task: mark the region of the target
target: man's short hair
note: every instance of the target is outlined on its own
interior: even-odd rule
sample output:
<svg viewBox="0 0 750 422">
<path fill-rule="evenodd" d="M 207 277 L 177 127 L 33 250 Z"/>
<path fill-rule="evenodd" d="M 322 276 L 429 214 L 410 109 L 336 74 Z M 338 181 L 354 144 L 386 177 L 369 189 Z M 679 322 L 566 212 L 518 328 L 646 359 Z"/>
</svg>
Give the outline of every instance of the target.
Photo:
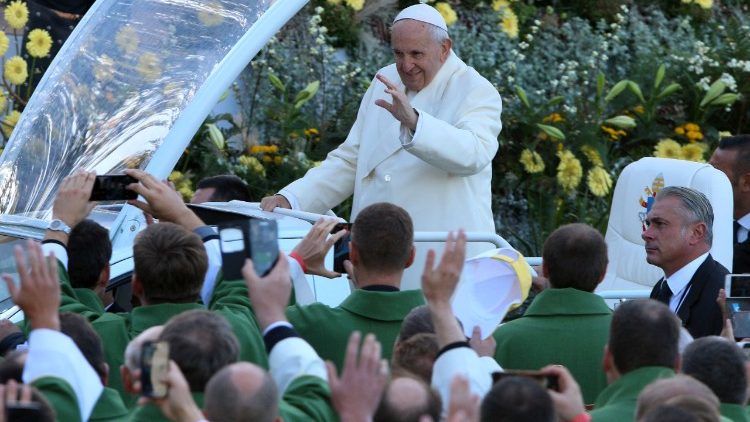
<svg viewBox="0 0 750 422">
<path fill-rule="evenodd" d="M 712 246 L 714 214 L 711 203 L 704 194 L 692 188 L 677 186 L 669 186 L 661 189 L 657 194 L 655 200 L 657 201 L 669 197 L 673 197 L 679 199 L 681 206 L 677 209 L 683 219 L 683 230 L 689 225 L 701 222 L 706 225 L 705 242 L 708 246 Z"/>
<path fill-rule="evenodd" d="M 392 360 L 393 372 L 402 370 L 412 374 L 427 383 L 431 383 L 433 367 L 439 351 L 439 346 L 436 334 L 424 333 L 419 333 L 403 341 L 398 342 L 393 353 Z"/>
<path fill-rule="evenodd" d="M 592 293 L 605 275 L 608 263 L 607 248 L 606 243 L 600 232 L 585 224 L 576 223 L 562 226 L 553 232 L 544 243 L 543 252 L 543 263 L 547 267 L 550 284 L 555 288 L 573 288 Z"/>
<path fill-rule="evenodd" d="M 375 271 L 386 273 L 390 273 L 404 270 L 410 257 L 413 246 L 413 225 L 410 215 L 402 208 L 389 203 L 375 203 L 361 210 L 355 220 L 351 230 L 351 239 L 356 245 L 362 267 Z"/>
<path fill-rule="evenodd" d="M 677 374 L 672 377 L 659 379 L 649 384 L 640 392 L 637 398 L 636 413 L 636 420 L 640 420 L 659 406 L 674 398 L 681 397 L 694 397 L 702 399 L 712 407 L 718 409 L 719 405 L 719 401 L 715 394 L 705 385 L 694 378 L 684 374 Z"/>
<path fill-rule="evenodd" d="M 428 415 L 435 421 L 440 420 L 441 408 L 441 398 L 427 383 L 416 377 L 410 376 L 401 376 L 396 378 L 392 378 L 387 384 L 379 405 L 373 417 L 373 422 L 419 422 L 423 416 Z M 413 397 L 416 389 L 421 389 L 420 397 Z"/>
<path fill-rule="evenodd" d="M 72 287 L 94 289 L 101 273 L 109 263 L 112 253 L 112 247 L 108 230 L 92 220 L 87 219 L 82 221 L 71 229 L 67 246 L 68 256 L 68 272 Z"/>
<path fill-rule="evenodd" d="M 237 361 L 239 357 L 239 343 L 228 322 L 221 316 L 212 312 L 203 310 L 195 310 L 182 313 L 172 318 L 165 326 L 159 338 L 160 341 L 168 341 L 170 348 L 170 358 L 179 366 L 190 386 L 191 392 L 203 392 L 208 381 L 217 372 L 224 367 Z"/>
<path fill-rule="evenodd" d="M 278 415 L 278 392 L 275 382 L 266 371 L 260 388 L 250 394 L 242 390 L 236 383 L 236 376 L 234 369 L 237 365 L 229 365 L 222 369 L 212 377 L 206 386 L 206 390 L 204 398 L 204 409 L 207 419 L 212 420 L 230 422 L 273 422 Z"/>
<path fill-rule="evenodd" d="M 250 202 L 251 200 L 247 184 L 242 179 L 237 176 L 227 174 L 208 177 L 199 181 L 197 185 L 197 189 L 213 188 L 215 190 L 207 202 L 227 202 L 233 200 L 237 200 Z"/>
<path fill-rule="evenodd" d="M 726 137 L 721 139 L 718 148 L 724 150 L 737 150 L 737 155 L 732 165 L 732 169 L 735 180 L 732 181 L 733 185 L 737 183 L 740 176 L 749 172 L 750 172 L 750 135 L 735 135 L 737 136 Z"/>
<path fill-rule="evenodd" d="M 415 335 L 424 333 L 427 334 L 434 334 L 435 330 L 430 311 L 427 305 L 421 305 L 412 309 L 405 317 L 401 324 L 399 335 L 396 343 L 405 341 Z"/>
<path fill-rule="evenodd" d="M 739 404 L 744 404 L 747 397 L 747 376 L 745 370 L 745 364 L 747 359 L 742 351 L 736 344 L 721 337 L 711 336 L 697 339 L 685 348 L 682 358 L 682 372 L 695 378 L 703 383 L 711 389 L 722 403 Z"/>
<path fill-rule="evenodd" d="M 193 302 L 198 298 L 207 269 L 208 261 L 204 245 L 198 236 L 177 225 L 170 223 L 160 223 L 150 225 L 137 236 L 133 247 L 134 263 L 134 271 L 143 288 L 143 293 L 149 304 L 171 302 Z"/>
<path fill-rule="evenodd" d="M 64 312 L 59 315 L 60 323 L 60 331 L 72 339 L 85 358 L 102 380 L 102 383 L 106 379 L 108 372 L 101 339 L 89 321 L 84 317 L 78 314 L 69 312 Z"/>
<path fill-rule="evenodd" d="M 621 375 L 646 366 L 659 366 L 675 369 L 678 352 L 678 345 L 680 334 L 680 321 L 668 307 L 662 303 L 651 299 L 638 299 L 624 302 L 615 309 L 612 317 L 608 347 L 618 371 Z"/>
<path fill-rule="evenodd" d="M 493 386 L 482 401 L 480 410 L 482 422 L 509 422 L 522 421 L 553 422 L 557 420 L 552 400 L 548 392 L 538 382 L 527 377 L 515 376 L 502 379 Z"/>
</svg>

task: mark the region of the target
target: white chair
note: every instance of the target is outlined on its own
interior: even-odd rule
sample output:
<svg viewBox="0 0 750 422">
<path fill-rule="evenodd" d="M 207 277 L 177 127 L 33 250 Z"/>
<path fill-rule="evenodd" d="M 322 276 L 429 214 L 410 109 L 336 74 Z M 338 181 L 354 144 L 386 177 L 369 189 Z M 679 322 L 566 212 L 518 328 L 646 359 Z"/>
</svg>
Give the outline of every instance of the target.
<svg viewBox="0 0 750 422">
<path fill-rule="evenodd" d="M 606 298 L 616 291 L 622 291 L 650 289 L 663 275 L 663 270 L 647 263 L 644 242 L 641 237 L 648 204 L 658 190 L 665 186 L 683 186 L 695 189 L 705 194 L 711 203 L 714 212 L 713 241 L 711 252 L 714 259 L 731 270 L 733 252 L 731 239 L 732 233 L 733 199 L 731 185 L 724 173 L 707 164 L 679 160 L 647 157 L 630 164 L 623 170 L 616 184 L 605 238 L 608 246 L 609 265 L 606 277 L 596 290 Z"/>
</svg>

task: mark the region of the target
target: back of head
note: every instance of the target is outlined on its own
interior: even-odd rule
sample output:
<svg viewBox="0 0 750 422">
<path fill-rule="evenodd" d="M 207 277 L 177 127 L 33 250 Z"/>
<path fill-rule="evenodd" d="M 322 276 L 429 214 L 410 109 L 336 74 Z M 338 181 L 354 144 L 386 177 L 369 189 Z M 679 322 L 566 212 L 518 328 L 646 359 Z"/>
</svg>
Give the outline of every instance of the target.
<svg viewBox="0 0 750 422">
<path fill-rule="evenodd" d="M 75 288 L 85 288 L 94 289 L 101 273 L 109 263 L 112 253 L 112 247 L 108 230 L 92 220 L 87 219 L 79 223 L 71 230 L 67 246 L 68 256 L 68 271 L 71 285 Z"/>
<path fill-rule="evenodd" d="M 274 381 L 267 372 L 256 366 L 246 362 L 241 362 L 224 367 L 212 377 L 206 386 L 204 401 L 204 411 L 208 420 L 220 422 L 273 422 L 278 415 L 278 392 Z"/>
<path fill-rule="evenodd" d="M 483 399 L 481 405 L 481 422 L 510 422 L 521 421 L 552 422 L 556 421 L 556 414 L 552 400 L 548 392 L 536 381 L 527 377 L 516 376 L 504 378 L 496 383 Z"/>
<path fill-rule="evenodd" d="M 712 336 L 697 339 L 685 349 L 682 359 L 682 372 L 693 377 L 703 383 L 711 389 L 722 403 L 744 404 L 747 397 L 747 378 L 745 367 L 747 359 L 742 351 L 733 343 L 721 337 Z"/>
<path fill-rule="evenodd" d="M 680 334 L 680 322 L 666 305 L 651 299 L 638 299 L 624 302 L 616 308 L 612 318 L 608 347 L 618 371 L 622 374 L 647 366 L 659 366 L 675 369 L 678 353 L 678 345 Z"/>
<path fill-rule="evenodd" d="M 431 316 L 430 311 L 427 305 L 421 305 L 412 309 L 405 317 L 401 324 L 399 335 L 396 343 L 404 341 L 415 335 L 423 333 L 430 334 L 434 334 L 435 331 Z"/>
<path fill-rule="evenodd" d="M 88 362 L 97 373 L 101 379 L 102 383 L 106 384 L 108 370 L 104 355 L 102 341 L 89 321 L 81 315 L 68 312 L 60 313 L 60 331 L 64 334 L 71 338 Z"/>
<path fill-rule="evenodd" d="M 678 186 L 668 186 L 661 189 L 657 194 L 655 200 L 659 201 L 665 198 L 675 198 L 679 200 L 680 206 L 676 210 L 681 215 L 683 222 L 683 227 L 697 223 L 704 223 L 706 227 L 704 240 L 706 245 L 711 246 L 713 238 L 713 229 L 714 215 L 712 206 L 709 200 L 703 193 L 691 188 Z"/>
<path fill-rule="evenodd" d="M 134 261 L 134 272 L 143 289 L 143 293 L 148 304 L 171 302 L 191 302 L 197 300 L 207 269 L 208 262 L 204 245 L 198 236 L 177 225 L 170 223 L 159 223 L 150 225 L 137 236 L 133 247 Z"/>
<path fill-rule="evenodd" d="M 393 371 L 404 370 L 418 377 L 426 383 L 430 383 L 432 378 L 432 372 L 439 348 L 437 337 L 435 334 L 425 333 L 420 333 L 408 338 L 407 340 L 397 343 L 392 358 Z"/>
<path fill-rule="evenodd" d="M 734 160 L 732 168 L 733 177 L 730 181 L 734 184 L 738 183 L 740 176 L 750 172 L 750 135 L 738 135 L 734 136 L 722 138 L 719 144 L 718 149 L 725 150 L 737 151 L 737 154 Z"/>
<path fill-rule="evenodd" d="M 251 200 L 247 184 L 241 179 L 234 175 L 218 175 L 201 179 L 197 185 L 197 189 L 202 189 L 213 188 L 214 192 L 207 202 L 227 202 L 233 200 L 237 200 L 250 202 Z"/>
<path fill-rule="evenodd" d="M 402 208 L 389 203 L 377 203 L 369 206 L 360 211 L 354 222 L 351 233 L 351 241 L 356 245 L 361 266 L 373 272 L 386 273 L 392 273 L 404 270 L 410 258 L 413 245 L 413 223 L 408 213 Z"/>
<path fill-rule="evenodd" d="M 678 397 L 690 397 L 699 398 L 710 404 L 710 407 L 719 409 L 719 401 L 715 394 L 705 385 L 699 381 L 687 375 L 679 374 L 673 377 L 661 379 L 653 382 L 644 388 L 638 396 L 636 410 L 636 420 L 641 418 L 669 400 Z"/>
<path fill-rule="evenodd" d="M 158 340 L 168 342 L 170 347 L 170 358 L 179 366 L 190 386 L 191 392 L 203 392 L 207 382 L 216 372 L 228 365 L 237 361 L 239 356 L 239 343 L 228 322 L 221 316 L 208 311 L 200 310 L 196 310 L 183 313 L 171 318 L 164 328 Z"/>
<path fill-rule="evenodd" d="M 440 420 L 441 402 L 439 395 L 425 382 L 415 377 L 401 376 L 390 380 L 385 389 L 380 403 L 373 418 L 373 422 L 419 422 L 423 415 L 429 415 L 434 422 Z"/>
<path fill-rule="evenodd" d="M 588 292 L 592 292 L 604 277 L 608 263 L 607 246 L 603 237 L 598 231 L 588 225 L 576 223 L 562 226 L 553 232 L 544 243 L 543 252 L 543 265 L 547 268 L 550 283 L 553 288 L 565 288 L 569 287 Z"/>
<path fill-rule="evenodd" d="M 677 405 L 670 405 L 664 404 L 657 407 L 643 417 L 638 419 L 637 422 L 708 422 L 709 420 L 713 421 L 713 419 L 705 419 L 700 417 L 704 415 L 693 414 L 693 409 L 686 409 Z"/>
</svg>

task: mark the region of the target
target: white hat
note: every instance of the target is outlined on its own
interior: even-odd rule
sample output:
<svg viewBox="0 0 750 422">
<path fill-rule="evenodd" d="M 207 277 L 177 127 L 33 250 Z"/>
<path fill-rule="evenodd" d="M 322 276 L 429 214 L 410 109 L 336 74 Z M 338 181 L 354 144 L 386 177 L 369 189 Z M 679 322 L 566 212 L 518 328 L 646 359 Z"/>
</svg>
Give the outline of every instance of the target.
<svg viewBox="0 0 750 422">
<path fill-rule="evenodd" d="M 447 26 L 445 21 L 441 14 L 436 9 L 429 5 L 420 3 L 406 8 L 399 13 L 394 20 L 394 24 L 399 21 L 405 19 L 411 19 L 430 24 L 440 28 L 447 32 Z"/>
<path fill-rule="evenodd" d="M 465 337 L 471 337 L 474 326 L 479 326 L 482 339 L 489 337 L 502 320 L 510 308 L 519 305 L 526 299 L 531 283 L 530 268 L 521 254 L 513 249 L 509 248 L 501 248 L 488 251 L 466 261 L 464 267 L 458 287 L 452 301 L 452 307 L 454 314 L 462 322 Z"/>
</svg>

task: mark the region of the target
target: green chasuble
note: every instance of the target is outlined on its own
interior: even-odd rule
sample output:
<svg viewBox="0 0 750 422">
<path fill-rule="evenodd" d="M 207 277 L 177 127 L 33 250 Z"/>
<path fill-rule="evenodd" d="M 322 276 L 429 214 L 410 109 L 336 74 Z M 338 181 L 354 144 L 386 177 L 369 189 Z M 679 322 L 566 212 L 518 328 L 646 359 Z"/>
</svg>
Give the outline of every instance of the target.
<svg viewBox="0 0 750 422">
<path fill-rule="evenodd" d="M 585 403 L 592 404 L 602 390 L 607 386 L 606 377 L 602 367 L 603 350 L 608 341 L 612 312 L 601 297 L 595 294 L 571 288 L 549 288 L 538 295 L 521 318 L 511 321 L 500 326 L 493 335 L 497 344 L 495 358 L 503 369 L 518 369 L 537 370 L 551 364 L 563 365 L 568 368 L 580 386 Z"/>
<path fill-rule="evenodd" d="M 102 394 L 97 402 L 89 419 L 89 422 L 124 422 L 128 420 L 129 415 L 129 411 L 126 407 L 118 392 L 111 388 L 105 387 Z"/>
<path fill-rule="evenodd" d="M 51 404 L 56 413 L 57 421 L 81 421 L 82 418 L 77 398 L 73 389 L 66 381 L 61 378 L 53 377 L 42 377 L 33 381 L 31 385 L 37 388 Z"/>
<path fill-rule="evenodd" d="M 343 362 L 348 339 L 352 331 L 359 330 L 364 335 L 374 333 L 382 345 L 383 359 L 391 360 L 393 345 L 398 335 L 403 319 L 413 308 L 425 304 L 421 290 L 393 291 L 372 291 L 356 289 L 339 306 L 334 308 L 318 303 L 304 306 L 298 305 L 287 308 L 287 317 L 297 331 L 317 352 L 325 360 L 331 360 L 340 370 Z"/>
<path fill-rule="evenodd" d="M 326 381 L 318 377 L 308 375 L 295 378 L 283 394 L 283 398 L 279 404 L 279 413 L 283 422 L 299 422 L 318 421 L 322 422 L 337 421 L 338 417 L 330 402 L 330 389 Z"/>
<path fill-rule="evenodd" d="M 130 415 L 129 421 L 136 422 L 170 422 L 170 419 L 165 417 L 158 406 L 152 403 L 148 403 L 148 404 L 135 408 Z M 199 408 L 203 408 L 204 393 L 201 392 L 197 393 L 191 393 L 194 401 Z"/>
<path fill-rule="evenodd" d="M 737 404 L 721 403 L 720 406 L 720 412 L 722 416 L 734 422 L 750 422 L 750 417 L 748 414 L 746 406 L 741 405 Z"/>
<path fill-rule="evenodd" d="M 659 379 L 672 377 L 676 374 L 672 369 L 664 367 L 643 367 L 627 373 L 611 384 L 603 391 L 596 400 L 594 409 L 591 413 L 592 421 L 597 422 L 610 422 L 633 421 L 635 417 L 637 398 L 640 392 L 649 384 Z"/>
<path fill-rule="evenodd" d="M 85 288 L 74 288 L 75 295 L 82 304 L 86 306 L 93 311 L 102 314 L 105 312 L 103 305 L 100 298 L 98 296 L 93 290 Z"/>
</svg>

